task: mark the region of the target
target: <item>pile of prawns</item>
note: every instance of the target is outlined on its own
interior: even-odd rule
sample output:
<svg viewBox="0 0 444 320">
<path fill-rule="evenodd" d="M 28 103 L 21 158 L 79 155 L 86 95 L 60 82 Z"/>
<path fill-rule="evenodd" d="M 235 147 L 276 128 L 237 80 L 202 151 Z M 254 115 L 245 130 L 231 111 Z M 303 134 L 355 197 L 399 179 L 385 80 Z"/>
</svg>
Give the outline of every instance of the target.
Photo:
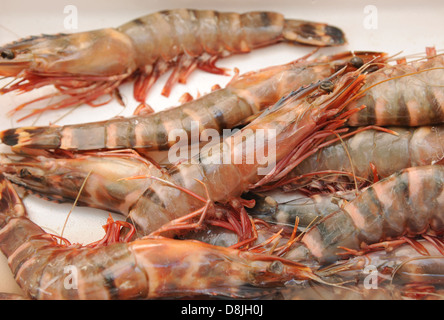
<svg viewBox="0 0 444 320">
<path fill-rule="evenodd" d="M 308 55 L 295 61 L 236 76 L 225 87 L 158 113 L 143 107 L 133 117 L 63 126 L 19 127 L 0 132 L 1 141 L 15 153 L 0 157 L 0 250 L 6 255 L 15 279 L 28 299 L 144 299 L 213 296 L 244 298 L 271 296 L 277 299 L 361 298 L 366 299 L 443 298 L 441 282 L 444 250 L 444 168 L 440 164 L 444 155 L 443 131 L 444 111 L 444 57 L 428 47 L 425 56 L 411 61 L 379 52 L 344 52 L 329 56 Z M 151 85 L 169 69 L 173 69 L 162 93 L 167 96 L 176 82 L 184 83 L 195 68 L 215 73 L 226 73 L 214 64 L 219 58 L 283 41 L 318 46 L 343 45 L 346 41 L 342 30 L 326 24 L 288 19 L 274 12 L 229 13 L 183 9 L 158 12 L 132 21 L 120 27 L 75 34 L 47 35 L 25 39 L 1 47 L 0 75 L 13 78 L 0 92 L 26 92 L 52 84 L 58 91 L 18 106 L 12 112 L 21 112 L 29 105 L 54 97 L 59 100 L 28 114 L 25 118 L 47 111 L 84 103 L 97 106 L 94 102 L 104 94 L 122 100 L 117 88 L 127 79 L 135 79 L 134 96 L 143 105 Z M 126 221 L 108 221 L 104 238 L 88 245 L 72 244 L 66 239 L 47 233 L 29 219 L 14 186 L 54 201 L 75 203 L 126 215 Z M 240 128 L 231 135 L 212 142 L 209 153 L 202 150 L 193 160 L 161 165 L 152 160 L 150 152 L 172 149 L 177 142 L 169 139 L 170 132 L 179 129 L 189 135 L 196 120 L 201 134 L 210 129 L 220 133 L 225 129 Z M 275 142 L 272 169 L 262 174 L 263 162 L 216 161 L 235 158 L 255 159 L 254 155 L 270 153 Z M 378 290 L 369 290 L 364 286 L 365 268 L 372 265 L 378 272 Z M 68 265 L 77 267 L 76 286 L 66 286 L 64 269 Z M 264 128 L 275 136 L 263 136 Z"/>
</svg>

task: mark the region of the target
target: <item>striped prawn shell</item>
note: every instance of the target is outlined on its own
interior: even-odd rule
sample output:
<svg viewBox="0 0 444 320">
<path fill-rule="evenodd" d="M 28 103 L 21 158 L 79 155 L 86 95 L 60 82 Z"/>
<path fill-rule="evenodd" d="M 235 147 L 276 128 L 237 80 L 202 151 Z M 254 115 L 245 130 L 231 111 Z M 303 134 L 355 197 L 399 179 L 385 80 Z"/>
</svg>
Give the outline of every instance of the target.
<svg viewBox="0 0 444 320">
<path fill-rule="evenodd" d="M 375 166 L 379 178 L 385 178 L 400 170 L 412 167 L 435 164 L 444 158 L 444 142 L 442 138 L 444 134 L 444 124 L 434 126 L 406 127 L 386 127 L 394 133 L 371 129 L 365 130 L 335 143 L 322 149 L 302 162 L 290 174 L 289 178 L 320 171 L 329 170 L 335 170 L 347 172 L 363 179 L 373 179 L 373 173 L 370 163 Z M 336 183 L 337 177 L 331 177 L 332 183 Z M 303 180 L 297 183 L 304 184 Z"/>
<path fill-rule="evenodd" d="M 444 55 L 439 55 L 422 61 L 385 67 L 368 75 L 362 91 L 365 95 L 352 103 L 346 108 L 351 109 L 357 106 L 365 105 L 364 109 L 353 115 L 347 123 L 351 126 L 361 126 L 373 124 L 384 126 L 390 125 L 415 126 L 438 124 L 444 122 L 444 88 L 443 84 L 444 74 Z"/>
<path fill-rule="evenodd" d="M 198 57 L 206 53 L 210 55 L 225 56 L 231 53 L 237 53 L 248 52 L 255 48 L 268 45 L 285 40 L 285 32 L 289 32 L 286 26 L 286 21 L 296 21 L 294 20 L 286 20 L 282 14 L 274 12 L 249 12 L 241 14 L 232 12 L 220 12 L 212 10 L 174 9 L 157 12 L 131 21 L 116 29 L 126 34 L 132 38 L 138 53 L 139 65 L 152 65 L 160 58 L 167 62 L 173 60 L 183 53 L 191 57 Z M 325 44 L 339 44 L 344 42 L 343 33 L 337 28 L 323 24 L 317 24 L 298 20 L 299 25 L 297 31 L 301 34 L 300 38 L 306 37 L 308 43 L 310 36 L 312 41 L 320 41 L 325 39 Z M 330 42 L 326 41 L 330 37 Z"/>
<path fill-rule="evenodd" d="M 443 214 L 444 200 L 444 167 L 439 165 L 408 168 L 392 175 L 374 184 L 366 189 L 354 200 L 345 205 L 343 209 L 330 214 L 310 229 L 301 240 L 316 258 L 322 262 L 332 262 L 339 259 L 338 253 L 343 252 L 337 247 L 343 247 L 356 250 L 361 250 L 361 244 L 371 244 L 404 236 L 419 235 L 428 232 L 441 235 L 444 231 L 444 218 Z"/>
</svg>

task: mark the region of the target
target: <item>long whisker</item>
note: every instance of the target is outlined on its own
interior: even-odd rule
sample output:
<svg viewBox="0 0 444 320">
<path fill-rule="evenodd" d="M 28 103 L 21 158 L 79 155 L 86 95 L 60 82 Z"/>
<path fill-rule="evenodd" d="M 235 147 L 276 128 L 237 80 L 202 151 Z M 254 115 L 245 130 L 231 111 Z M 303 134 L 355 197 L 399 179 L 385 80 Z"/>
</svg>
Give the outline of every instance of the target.
<svg viewBox="0 0 444 320">
<path fill-rule="evenodd" d="M 85 186 L 88 179 L 92 172 L 92 171 L 93 170 L 89 171 L 82 184 L 80 188 L 76 198 L 65 220 L 64 224 L 62 228 L 61 235 L 60 235 L 62 238 L 69 218 L 76 205 Z"/>
</svg>

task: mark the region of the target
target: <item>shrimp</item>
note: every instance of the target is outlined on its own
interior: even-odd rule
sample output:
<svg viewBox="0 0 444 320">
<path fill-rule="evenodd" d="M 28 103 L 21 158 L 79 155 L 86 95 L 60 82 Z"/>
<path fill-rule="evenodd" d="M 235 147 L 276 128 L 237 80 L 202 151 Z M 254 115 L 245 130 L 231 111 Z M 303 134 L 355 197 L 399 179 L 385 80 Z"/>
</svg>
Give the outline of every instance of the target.
<svg viewBox="0 0 444 320">
<path fill-rule="evenodd" d="M 365 104 L 365 108 L 351 117 L 347 123 L 351 126 L 362 126 L 372 124 L 384 126 L 392 125 L 415 126 L 438 124 L 444 122 L 444 92 L 442 79 L 444 78 L 444 55 L 436 55 L 435 48 L 427 48 L 427 60 L 384 67 L 368 75 L 366 83 L 362 89 L 363 97 L 350 103 L 350 108 Z"/>
<path fill-rule="evenodd" d="M 249 214 L 268 222 L 287 225 L 293 225 L 298 218 L 298 227 L 305 227 L 335 211 L 339 210 L 349 201 L 353 200 L 356 196 L 354 192 L 349 191 L 344 192 L 326 193 L 315 194 L 309 196 L 298 191 L 286 192 L 279 190 L 274 190 L 266 192 L 256 192 L 244 195 L 244 198 L 255 200 L 255 207 L 246 209 Z"/>
<path fill-rule="evenodd" d="M 57 202 L 70 202 L 75 201 L 76 204 L 109 211 L 128 216 L 133 208 L 138 206 L 138 203 L 155 180 L 164 181 L 172 180 L 167 170 L 158 166 L 131 150 L 125 151 L 75 154 L 63 153 L 50 153 L 43 155 L 10 155 L 1 157 L 1 163 L 4 176 L 17 185 L 44 199 Z M 234 213 L 230 208 L 213 206 L 210 212 L 211 216 L 205 220 L 206 224 L 227 222 Z M 191 198 L 203 199 L 190 192 Z M 239 236 L 243 236 L 240 230 L 234 230 Z M 151 177 L 143 179 L 135 179 L 131 177 Z M 156 195 L 149 195 L 155 199 Z M 236 223 L 233 228 L 237 227 Z"/>
<path fill-rule="evenodd" d="M 404 236 L 414 236 L 428 233 L 438 235 L 444 233 L 444 220 L 442 216 L 444 176 L 444 168 L 440 165 L 432 165 L 405 169 L 374 184 L 363 191 L 352 201 L 339 210 L 322 219 L 308 230 L 301 240 L 303 247 L 299 250 L 305 255 L 309 254 L 322 263 L 333 262 L 341 258 L 341 253 L 354 253 L 386 240 L 397 239 Z"/>
<path fill-rule="evenodd" d="M 191 138 L 195 132 L 201 138 L 203 131 L 216 130 L 219 134 L 223 133 L 223 129 L 230 129 L 241 124 L 247 119 L 256 115 L 273 104 L 296 88 L 307 85 L 326 78 L 342 67 L 346 67 L 350 70 L 356 70 L 363 63 L 373 60 L 384 60 L 385 54 L 376 52 L 345 52 L 336 55 L 307 60 L 305 57 L 284 65 L 279 65 L 263 69 L 256 72 L 250 72 L 233 79 L 225 88 L 213 92 L 177 107 L 152 114 L 127 118 L 118 118 L 100 122 L 62 126 L 34 127 L 23 127 L 4 131 L 0 133 L 0 137 L 4 144 L 18 147 L 75 150 L 111 149 L 128 148 L 142 148 L 146 150 L 165 150 L 171 148 L 177 141 L 177 136 L 182 138 L 181 143 L 191 143 Z"/>
<path fill-rule="evenodd" d="M 428 299 L 442 296 L 443 274 L 444 259 L 441 240 L 435 237 L 434 241 L 424 239 L 416 240 L 395 240 L 387 242 L 386 250 L 370 252 L 344 260 L 339 261 L 327 266 L 322 266 L 312 257 L 308 255 L 303 263 L 309 267 L 325 280 L 344 284 L 339 287 L 328 286 L 320 283 L 296 282 L 290 281 L 285 288 L 278 291 L 286 299 L 335 299 L 339 298 L 350 299 L 368 299 L 373 300 L 385 297 L 392 299 Z M 231 246 L 236 244 L 236 235 L 228 230 L 211 226 L 209 229 L 190 234 L 189 238 L 220 246 Z M 289 239 L 285 233 L 280 233 L 279 237 L 273 236 L 273 231 L 270 226 L 262 225 L 258 228 L 258 239 L 248 250 L 256 250 L 259 244 L 265 243 L 263 250 L 269 250 L 276 248 Z M 301 262 L 298 253 L 298 246 L 287 249 L 283 256 L 287 259 Z M 347 282 L 354 285 L 347 286 Z M 281 227 L 279 224 L 272 227 Z"/>
<path fill-rule="evenodd" d="M 443 135 L 444 126 L 439 125 L 433 127 L 427 126 L 416 128 L 389 127 L 390 133 L 374 129 L 362 131 L 332 145 L 324 147 L 315 154 L 302 161 L 299 165 L 280 181 L 269 186 L 270 191 L 255 191 L 245 197 L 256 201 L 255 206 L 247 211 L 251 214 L 267 221 L 288 224 L 294 223 L 296 217 L 299 217 L 299 226 L 307 226 L 315 220 L 323 217 L 341 208 L 348 202 L 355 198 L 356 192 L 353 177 L 358 177 L 360 190 L 376 179 L 384 178 L 400 170 L 411 167 L 435 164 L 442 161 L 444 154 Z M 278 190 L 272 189 L 283 185 L 284 190 Z M 377 177 L 374 176 L 376 170 Z"/>
<path fill-rule="evenodd" d="M 144 175 L 162 178 L 165 174 L 163 170 L 133 151 L 120 151 L 119 153 L 113 152 L 106 153 L 80 154 L 61 154 L 52 153 L 47 155 L 11 157 L 5 156 L 1 159 L 2 170 L 4 175 L 13 182 L 38 195 L 52 201 L 63 202 L 78 200 L 78 204 L 127 215 L 130 209 L 152 182 L 152 179 L 138 179 L 126 180 L 127 177 Z"/>
<path fill-rule="evenodd" d="M 19 110 L 32 103 L 56 96 L 61 96 L 62 100 L 29 114 L 31 115 L 52 109 L 58 109 L 83 103 L 96 106 L 95 101 L 103 95 L 112 95 L 121 83 L 135 76 L 134 95 L 136 100 L 143 103 L 150 88 L 157 79 L 169 69 L 174 68 L 163 90 L 163 95 L 168 96 L 173 85 L 177 82 L 185 83 L 188 76 L 197 68 L 217 74 L 226 74 L 225 70 L 214 65 L 217 60 L 235 53 L 244 53 L 256 48 L 270 45 L 280 42 L 296 42 L 317 46 L 343 45 L 346 41 L 343 32 L 338 28 L 325 24 L 284 18 L 281 14 L 272 12 L 250 12 L 242 14 L 207 10 L 175 9 L 158 12 L 136 19 L 116 28 L 108 28 L 80 33 L 34 36 L 5 45 L 0 48 L 0 76 L 11 77 L 17 80 L 3 88 L 0 92 L 26 92 L 48 85 L 54 85 L 59 91 L 18 106 L 15 110 Z"/>
<path fill-rule="evenodd" d="M 317 271 L 320 274 L 327 278 L 330 273 L 346 282 L 353 282 L 358 285 L 371 285 L 371 291 L 382 289 L 393 292 L 401 292 L 404 298 L 417 299 L 443 298 L 443 292 L 444 256 L 443 243 L 440 238 L 427 236 L 427 239 L 404 239 L 388 241 L 384 244 L 386 250 L 380 251 L 368 252 L 364 255 L 356 256 L 343 261 L 339 261 Z M 371 283 L 369 283 L 369 277 L 371 277 Z"/>
<path fill-rule="evenodd" d="M 167 223 L 200 209 L 206 200 L 224 204 L 230 203 L 238 198 L 254 184 L 265 177 L 271 169 L 300 144 L 306 146 L 317 139 L 318 130 L 325 129 L 331 132 L 342 126 L 346 120 L 336 118 L 345 102 L 352 98 L 362 85 L 364 77 L 360 72 L 350 72 L 339 78 L 339 72 L 326 81 L 334 86 L 332 93 L 321 88 L 327 83 L 323 81 L 311 85 L 290 94 L 249 124 L 221 142 L 202 149 L 198 156 L 178 163 L 165 171 L 160 180 L 150 175 L 144 179 L 153 179 L 150 185 L 130 208 L 127 219 L 135 225 L 140 235 L 149 234 Z M 28 180 L 34 180 L 30 185 L 39 183 L 39 176 L 45 175 L 46 167 L 33 179 L 33 164 L 21 166 L 17 161 L 18 167 L 16 174 L 20 180 L 20 172 L 27 168 L 26 175 Z M 88 171 L 88 169 L 77 168 L 76 171 Z M 107 191 L 101 201 L 106 201 Z M 14 168 L 14 162 L 11 163 L 10 168 Z"/>
<path fill-rule="evenodd" d="M 444 125 L 435 126 L 424 126 L 416 128 L 388 127 L 389 132 L 372 129 L 362 131 L 328 146 L 323 147 L 315 154 L 302 161 L 299 165 L 280 181 L 274 184 L 275 187 L 284 185 L 293 184 L 295 188 L 312 188 L 310 190 L 323 189 L 333 184 L 337 189 L 339 184 L 344 185 L 344 189 L 355 188 L 353 177 L 358 177 L 360 181 L 364 186 L 370 181 L 377 181 L 405 168 L 435 164 L 443 160 L 444 156 Z M 321 173 L 315 177 L 320 178 L 314 184 L 312 180 L 315 172 Z"/>
<path fill-rule="evenodd" d="M 427 239 L 402 239 L 385 242 L 385 250 L 370 251 L 363 255 L 355 256 L 345 260 L 341 260 L 327 266 L 323 266 L 313 257 L 308 254 L 302 263 L 298 246 L 290 247 L 283 256 L 287 259 L 300 262 L 316 271 L 316 274 L 328 280 L 343 283 L 353 283 L 352 287 L 344 285 L 340 287 L 324 286 L 319 283 L 310 283 L 309 287 L 316 290 L 307 295 L 308 283 L 304 282 L 290 283 L 279 292 L 287 299 L 299 298 L 300 299 L 310 299 L 313 293 L 319 293 L 329 288 L 329 295 L 322 294 L 316 298 L 339 297 L 343 296 L 355 299 L 378 299 L 379 295 L 395 298 L 413 298 L 418 299 L 431 298 L 442 295 L 444 257 L 443 242 L 439 238 L 427 237 Z M 228 246 L 236 244 L 236 235 L 224 229 L 214 227 L 207 230 L 199 231 L 190 235 L 191 238 L 221 246 Z M 271 248 L 275 248 L 289 239 L 285 233 L 280 233 L 278 237 L 273 237 L 273 231 L 270 226 L 262 225 L 258 229 L 258 238 L 256 242 L 272 244 Z M 256 250 L 254 243 L 250 250 Z M 371 272 L 371 281 L 367 280 Z M 279 224 L 272 227 L 281 227 Z M 368 291 L 373 292 L 369 296 Z"/>
<path fill-rule="evenodd" d="M 61 244 L 51 235 L 46 233 L 37 225 L 27 218 L 24 206 L 10 183 L 0 176 L 0 249 L 8 258 L 8 263 L 17 282 L 29 298 L 36 299 L 148 299 L 167 297 L 187 297 L 205 295 L 217 295 L 231 297 L 248 297 L 252 294 L 260 295 L 274 288 L 278 288 L 291 279 L 318 279 L 308 267 L 270 255 L 262 255 L 226 248 L 218 247 L 191 240 L 156 239 L 146 238 L 127 243 L 121 242 L 95 247 Z M 74 285 L 66 285 L 66 266 L 75 270 Z"/>
</svg>

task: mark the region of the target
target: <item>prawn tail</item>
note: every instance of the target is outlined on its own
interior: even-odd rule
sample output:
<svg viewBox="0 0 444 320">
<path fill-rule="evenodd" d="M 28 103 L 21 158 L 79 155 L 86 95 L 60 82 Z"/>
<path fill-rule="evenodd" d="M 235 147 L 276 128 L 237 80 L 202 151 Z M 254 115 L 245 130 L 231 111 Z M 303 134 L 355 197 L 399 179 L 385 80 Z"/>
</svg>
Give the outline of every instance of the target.
<svg viewBox="0 0 444 320">
<path fill-rule="evenodd" d="M 284 23 L 283 36 L 286 40 L 304 44 L 320 46 L 338 46 L 346 44 L 347 40 L 343 31 L 337 27 L 322 23 L 287 19 Z"/>
<path fill-rule="evenodd" d="M 0 140 L 5 144 L 11 146 L 20 148 L 25 147 L 35 148 L 42 149 L 55 149 L 60 147 L 61 139 L 61 127 L 53 126 L 48 126 L 46 127 L 26 127 L 14 128 L 6 130 L 0 132 Z"/>
</svg>

